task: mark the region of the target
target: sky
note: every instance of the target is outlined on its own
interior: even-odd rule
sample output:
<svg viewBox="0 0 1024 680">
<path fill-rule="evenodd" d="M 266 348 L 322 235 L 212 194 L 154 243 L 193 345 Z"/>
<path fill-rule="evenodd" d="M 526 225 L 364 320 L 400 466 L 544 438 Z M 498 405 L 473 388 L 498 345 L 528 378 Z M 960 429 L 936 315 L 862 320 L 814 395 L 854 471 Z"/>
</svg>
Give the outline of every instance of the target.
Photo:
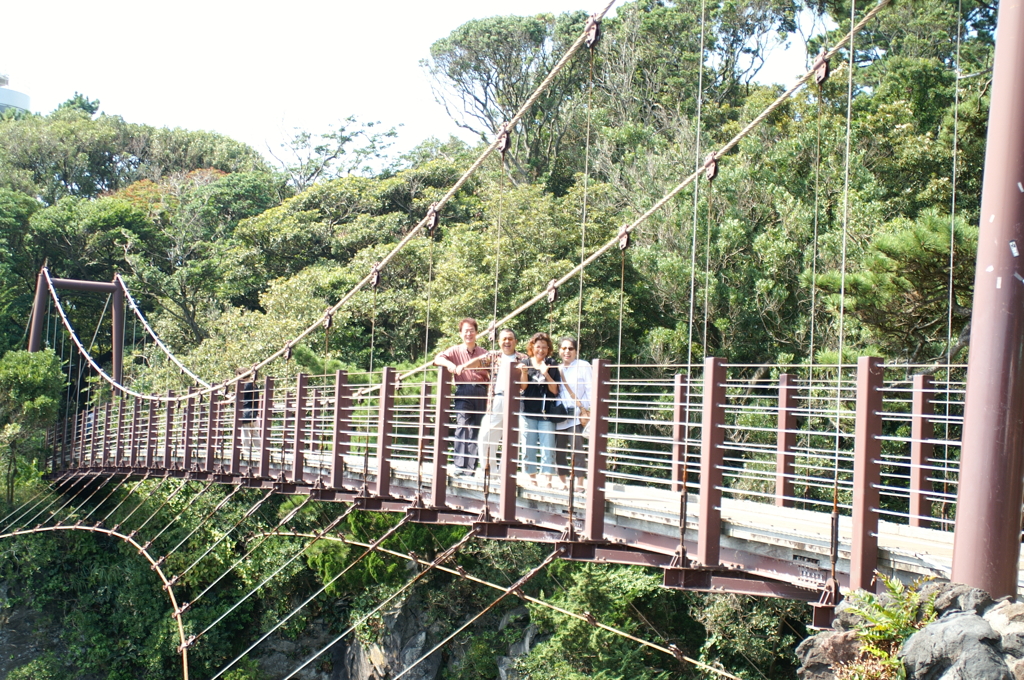
<svg viewBox="0 0 1024 680">
<path fill-rule="evenodd" d="M 0 13 L 0 72 L 10 76 L 9 88 L 30 95 L 32 111 L 47 113 L 77 92 L 100 101 L 100 109 L 133 123 L 214 131 L 247 143 L 265 155 L 293 136 L 296 128 L 318 134 L 349 116 L 398 129 L 392 152 L 404 152 L 429 137 L 470 136 L 455 125 L 431 93 L 429 77 L 419 62 L 428 56 L 430 45 L 467 21 L 488 16 L 577 10 L 598 11 L 607 0 L 462 0 L 412 1 L 294 0 L 284 3 L 188 0 L 162 4 L 122 0 L 54 0 L 50 2 L 10 2 Z M 799 44 L 794 50 L 776 49 L 761 79 L 788 84 L 804 71 L 803 49 Z"/>
</svg>

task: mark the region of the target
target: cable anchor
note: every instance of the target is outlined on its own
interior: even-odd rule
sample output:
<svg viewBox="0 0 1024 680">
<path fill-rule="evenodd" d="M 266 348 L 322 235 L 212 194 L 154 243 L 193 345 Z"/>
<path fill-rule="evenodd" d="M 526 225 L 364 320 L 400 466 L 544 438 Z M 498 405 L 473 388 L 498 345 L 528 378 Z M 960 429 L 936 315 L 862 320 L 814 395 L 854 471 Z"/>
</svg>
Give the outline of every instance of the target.
<svg viewBox="0 0 1024 680">
<path fill-rule="evenodd" d="M 812 70 L 814 71 L 814 77 L 815 83 L 819 86 L 823 85 L 828 80 L 830 73 L 830 65 L 829 60 L 825 57 L 825 53 L 823 50 L 817 57 L 812 66 Z"/>
<path fill-rule="evenodd" d="M 588 20 L 584 30 L 586 35 L 584 42 L 585 46 L 589 49 L 593 49 L 599 41 L 601 36 L 600 21 L 596 15 L 591 15 Z"/>
</svg>

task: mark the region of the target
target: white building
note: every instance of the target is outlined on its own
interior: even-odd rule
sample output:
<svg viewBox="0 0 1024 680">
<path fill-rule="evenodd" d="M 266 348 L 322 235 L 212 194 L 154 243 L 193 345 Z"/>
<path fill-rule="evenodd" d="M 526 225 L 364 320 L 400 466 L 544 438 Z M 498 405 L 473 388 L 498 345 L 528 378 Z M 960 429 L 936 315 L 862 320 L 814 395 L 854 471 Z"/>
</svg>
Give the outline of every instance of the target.
<svg viewBox="0 0 1024 680">
<path fill-rule="evenodd" d="M 0 113 L 9 108 L 18 109 L 27 112 L 29 111 L 30 101 L 28 95 L 7 88 L 9 81 L 8 76 L 0 73 Z"/>
</svg>

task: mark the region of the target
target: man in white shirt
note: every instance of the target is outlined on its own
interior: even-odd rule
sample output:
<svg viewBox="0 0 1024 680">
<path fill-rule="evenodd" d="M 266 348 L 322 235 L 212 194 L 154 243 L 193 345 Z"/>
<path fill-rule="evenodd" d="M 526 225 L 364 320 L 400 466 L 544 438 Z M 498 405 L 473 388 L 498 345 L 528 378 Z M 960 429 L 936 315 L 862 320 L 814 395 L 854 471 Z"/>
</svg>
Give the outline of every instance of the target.
<svg viewBox="0 0 1024 680">
<path fill-rule="evenodd" d="M 504 422 L 504 390 L 508 383 L 511 367 L 530 361 L 527 355 L 516 351 L 517 339 L 515 333 L 509 329 L 503 329 L 499 335 L 500 350 L 490 352 L 474 361 L 481 366 L 490 369 L 489 406 L 481 426 L 478 446 L 479 452 L 485 463 L 496 463 L 497 448 L 501 439 Z M 491 475 L 496 474 L 497 470 L 496 465 L 491 465 Z"/>
<path fill-rule="evenodd" d="M 578 348 L 577 339 L 565 336 L 559 343 L 559 352 L 562 362 L 560 368 L 564 381 L 560 388 L 559 398 L 571 415 L 570 419 L 556 423 L 556 461 L 560 478 L 564 482 L 572 461 L 572 452 L 576 452 L 574 477 L 585 477 L 587 467 L 586 456 L 588 445 L 579 416 L 585 411 L 589 413 L 591 407 L 590 394 L 593 373 L 591 363 L 577 358 Z"/>
</svg>

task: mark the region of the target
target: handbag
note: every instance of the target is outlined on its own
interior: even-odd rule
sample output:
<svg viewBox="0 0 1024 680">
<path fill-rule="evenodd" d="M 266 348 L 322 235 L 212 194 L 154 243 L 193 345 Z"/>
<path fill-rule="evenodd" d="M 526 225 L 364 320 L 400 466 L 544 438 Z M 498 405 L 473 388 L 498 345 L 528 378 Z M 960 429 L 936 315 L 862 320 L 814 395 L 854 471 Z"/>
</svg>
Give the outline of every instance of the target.
<svg viewBox="0 0 1024 680">
<path fill-rule="evenodd" d="M 566 408 L 557 397 L 550 398 L 545 390 L 543 408 L 543 414 L 547 420 L 556 421 L 566 420 L 570 415 Z"/>
</svg>

